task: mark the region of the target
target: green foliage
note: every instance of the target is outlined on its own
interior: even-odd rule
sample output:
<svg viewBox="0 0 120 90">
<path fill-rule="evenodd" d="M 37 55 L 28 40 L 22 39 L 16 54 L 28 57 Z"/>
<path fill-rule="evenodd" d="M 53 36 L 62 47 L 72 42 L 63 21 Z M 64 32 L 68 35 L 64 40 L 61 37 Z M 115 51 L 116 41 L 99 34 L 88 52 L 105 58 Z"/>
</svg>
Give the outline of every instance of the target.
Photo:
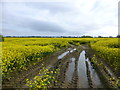
<svg viewBox="0 0 120 90">
<path fill-rule="evenodd" d="M 67 48 L 70 44 L 68 43 L 72 40 L 70 39 L 54 38 L 5 38 L 5 41 L 0 43 L 2 43 L 2 73 L 3 79 L 7 79 L 10 78 L 10 73 L 17 71 L 18 72 L 24 70 L 28 70 L 26 69 L 27 65 L 32 64 L 34 61 L 34 65 L 35 64 L 44 60 L 44 56 L 45 58 L 46 56 L 51 54 L 52 53 L 61 49 L 62 48 Z M 77 45 L 79 45 L 78 43 Z"/>
<path fill-rule="evenodd" d="M 118 44 L 118 38 L 82 38 L 4 38 L 4 42 L 1 42 L 0 43 L 2 43 L 2 73 L 3 79 L 10 78 L 10 73 L 15 72 L 13 71 L 18 71 L 27 70 L 27 65 L 28 65 L 33 62 L 35 62 L 32 64 L 35 64 L 39 62 L 42 62 L 46 56 L 51 54 L 56 51 L 60 50 L 62 48 L 66 48 L 70 46 L 70 44 L 77 45 L 79 46 L 81 44 L 90 44 L 91 48 L 95 50 L 97 54 L 105 60 L 110 66 L 114 68 L 115 72 L 118 72 L 120 67 L 120 55 L 118 55 L 118 51 L 120 51 L 120 44 Z M 35 82 L 36 80 L 40 81 L 37 85 L 39 86 L 37 87 L 44 87 L 44 85 L 45 85 L 46 88 L 46 82 L 42 83 L 45 84 L 42 86 L 40 85 L 43 85 L 39 83 L 43 81 L 41 81 L 43 77 L 42 76 L 38 76 L 37 78 L 36 76 Z M 53 78 L 51 77 L 46 77 L 50 75 L 51 75 L 50 71 L 48 75 L 46 72 L 45 77 L 46 78 Z M 38 86 L 36 86 L 32 84 L 32 87 L 36 87 Z M 50 79 L 47 81 L 51 82 Z M 49 86 L 48 84 L 50 83 L 47 83 L 48 87 Z M 41 79 L 38 79 L 39 78 Z"/>
<path fill-rule="evenodd" d="M 118 39 L 117 38 L 113 38 L 113 39 L 102 40 L 98 41 L 95 43 L 91 43 L 92 50 L 93 49 L 94 49 L 98 55 L 104 59 L 111 67 L 113 67 L 116 73 L 119 71 L 120 65 L 120 57 L 119 53 L 120 47 L 119 49 L 120 46 L 118 42 Z"/>
<path fill-rule="evenodd" d="M 4 41 L 4 38 L 1 34 L 0 37 L 0 42 Z"/>
<path fill-rule="evenodd" d="M 56 75 L 59 73 L 59 69 L 52 70 L 46 69 L 44 67 L 40 70 L 39 75 L 40 76 L 36 76 L 35 75 L 34 80 L 32 80 L 26 79 L 27 82 L 26 85 L 27 86 L 31 88 L 35 88 L 33 89 L 37 88 L 35 89 L 40 88 L 50 88 L 51 86 L 51 84 L 55 83 L 53 82 L 57 83 Z M 42 75 L 41 76 L 41 74 L 42 74 Z"/>
</svg>

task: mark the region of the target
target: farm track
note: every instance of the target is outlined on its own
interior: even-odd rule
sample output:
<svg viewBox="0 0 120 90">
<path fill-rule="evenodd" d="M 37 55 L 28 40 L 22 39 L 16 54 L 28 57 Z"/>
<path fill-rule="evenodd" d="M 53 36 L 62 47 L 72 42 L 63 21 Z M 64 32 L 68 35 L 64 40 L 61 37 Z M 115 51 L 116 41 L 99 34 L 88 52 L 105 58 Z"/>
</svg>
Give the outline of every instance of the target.
<svg viewBox="0 0 120 90">
<path fill-rule="evenodd" d="M 21 88 L 25 86 L 26 80 L 27 78 L 31 80 L 32 78 L 33 80 L 34 76 L 37 76 L 40 70 L 43 66 L 42 65 L 44 62 L 45 67 L 52 65 L 57 61 L 54 60 L 56 60 L 58 55 L 64 52 L 66 49 L 63 49 L 58 52 L 53 53 L 55 54 L 49 55 L 47 58 L 46 56 L 43 63 L 43 61 L 38 63 L 35 65 L 30 66 L 27 70 L 28 71 L 23 71 L 19 73 L 14 72 L 16 73 L 13 73 L 13 77 L 15 77 L 10 79 L 12 80 L 8 81 L 7 80 L 3 82 L 2 87 L 3 88 Z"/>
<path fill-rule="evenodd" d="M 59 82 L 57 87 L 62 88 L 76 88 L 77 86 L 78 75 L 77 68 L 77 63 L 78 65 L 77 61 L 79 56 L 79 54 L 81 50 L 77 51 L 76 50 L 72 52 L 63 59 L 61 59 L 59 66 L 60 69 L 61 67 L 61 71 L 59 72 L 61 72 L 59 76 L 58 81 Z M 71 71 L 74 71 L 70 73 L 68 72 L 72 70 L 70 69 L 75 69 Z M 72 64 L 74 64 L 74 67 L 71 68 Z M 68 78 L 71 78 L 71 80 L 68 80 Z M 70 65 L 71 63 L 71 67 Z"/>
<path fill-rule="evenodd" d="M 92 55 L 88 55 L 89 57 L 86 56 L 86 53 L 88 49 L 88 47 L 84 46 L 79 46 L 79 47 L 72 45 L 71 46 L 71 47 L 67 49 L 63 50 L 61 50 L 58 52 L 54 53 L 54 54 L 47 57 L 45 59 L 43 63 L 44 64 L 46 68 L 51 67 L 50 69 L 55 69 L 59 68 L 60 69 L 60 73 L 57 78 L 58 83 L 54 83 L 52 87 L 57 88 L 103 88 L 104 86 L 100 79 L 98 74 L 97 73 L 93 68 L 90 62 L 89 58 L 92 58 L 93 53 L 87 53 Z M 42 67 L 41 62 L 29 68 L 28 71 L 24 71 L 21 73 L 15 75 L 15 78 L 11 79 L 11 80 L 6 82 L 3 84 L 3 88 L 29 88 L 25 86 L 26 80 L 27 78 L 31 80 L 36 76 L 39 75 L 39 71 Z"/>
<path fill-rule="evenodd" d="M 120 75 L 115 73 L 113 68 L 107 63 L 109 62 L 107 62 L 102 58 L 98 55 L 95 54 L 97 52 L 93 51 L 91 48 L 90 49 L 88 45 L 81 45 L 81 47 L 84 48 L 82 49 L 86 51 L 86 55 L 88 58 L 89 56 L 90 62 L 94 54 L 97 56 L 96 57 L 96 59 L 97 63 L 91 62 L 92 66 L 93 64 L 93 69 L 94 67 L 96 71 L 99 75 L 100 80 L 102 81 L 103 87 L 111 89 L 116 89 L 114 88 L 119 89 L 120 89 L 119 83 L 118 85 L 113 84 L 117 82 L 118 78 L 116 77 L 120 77 L 118 76 Z M 110 78 L 114 78 L 114 80 L 110 80 Z"/>
<path fill-rule="evenodd" d="M 90 72 L 90 65 L 92 68 L 91 64 L 87 64 L 90 62 L 88 62 L 88 58 L 86 58 L 85 54 L 86 54 L 82 47 L 73 47 L 66 56 L 61 59 L 57 61 L 53 68 L 60 68 L 60 74 L 58 76 L 58 83 L 54 86 L 52 87 L 59 88 L 103 88 L 102 82 L 101 82 L 99 77 L 93 68 L 92 69 Z M 96 80 L 92 80 L 93 77 L 95 77 L 94 79 Z M 92 71 L 93 69 L 94 71 L 94 72 Z"/>
</svg>

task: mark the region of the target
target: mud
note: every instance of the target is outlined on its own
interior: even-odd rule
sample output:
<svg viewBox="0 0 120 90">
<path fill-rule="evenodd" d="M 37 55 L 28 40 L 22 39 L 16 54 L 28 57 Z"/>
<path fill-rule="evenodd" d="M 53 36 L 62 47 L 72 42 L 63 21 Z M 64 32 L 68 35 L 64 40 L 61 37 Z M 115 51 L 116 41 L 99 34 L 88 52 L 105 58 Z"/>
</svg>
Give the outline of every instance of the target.
<svg viewBox="0 0 120 90">
<path fill-rule="evenodd" d="M 99 77 L 95 71 L 92 67 L 88 58 L 86 58 L 86 53 L 85 51 L 81 49 L 81 50 L 76 49 L 73 53 L 69 54 L 71 55 L 61 61 L 62 67 L 58 67 L 61 68 L 60 75 L 58 77 L 58 82 L 59 82 L 57 86 L 55 87 L 58 88 L 103 88 L 103 86 L 101 82 Z M 62 64 L 63 62 L 64 64 L 64 65 Z"/>
<path fill-rule="evenodd" d="M 61 49 L 60 51 L 53 53 L 53 54 L 46 57 L 44 59 L 42 62 L 39 62 L 35 65 L 30 66 L 26 69 L 28 70 L 24 70 L 21 72 L 13 72 L 12 74 L 12 78 L 9 80 L 3 80 L 2 84 L 2 88 L 20 88 L 25 87 L 26 80 L 27 78 L 31 80 L 32 78 L 33 80 L 34 76 L 37 76 L 39 72 L 42 67 L 42 65 L 43 63 L 45 67 L 50 66 L 51 66 L 56 62 L 57 58 L 57 56 L 66 51 L 68 49 Z"/>
<path fill-rule="evenodd" d="M 89 51 L 89 47 L 87 46 L 81 45 L 83 46 L 78 46 L 70 45 L 72 46 L 67 49 L 61 49 L 60 51 L 53 54 L 45 58 L 44 62 L 41 62 L 35 65 L 30 67 L 28 70 L 29 71 L 24 71 L 20 73 L 17 73 L 15 77 L 10 80 L 11 81 L 5 82 L 3 84 L 3 88 L 28 88 L 25 86 L 26 80 L 27 78 L 31 80 L 36 76 L 39 75 L 39 71 L 42 67 L 41 63 L 42 64 L 43 63 L 45 68 L 51 67 L 49 68 L 51 69 L 55 69 L 59 68 L 60 69 L 60 73 L 57 76 L 57 83 L 53 83 L 51 87 L 56 88 L 103 88 L 105 87 L 104 83 L 100 77 L 101 74 L 96 71 L 93 66 L 91 60 L 92 57 L 94 53 Z"/>
<path fill-rule="evenodd" d="M 120 76 L 116 74 L 113 69 L 103 58 L 99 57 L 99 56 L 95 51 L 91 49 L 89 45 L 81 45 L 81 47 L 84 51 L 85 50 L 87 58 L 88 56 L 89 58 L 89 62 L 90 60 L 89 64 L 91 64 L 97 73 L 93 73 L 98 75 L 94 75 L 97 76 L 97 77 L 92 78 L 94 79 L 94 83 L 99 84 L 99 87 L 102 87 L 103 86 L 105 88 L 113 89 L 117 88 L 115 89 L 120 89 L 120 87 L 118 83 L 117 85 L 118 80 L 118 76 Z M 97 62 L 92 61 L 93 54 L 94 55 L 96 55 L 95 58 L 96 56 L 96 60 L 95 61 Z M 101 82 L 102 82 L 102 86 L 101 85 L 99 82 L 99 81 L 95 82 L 98 77 L 100 78 L 100 83 Z M 115 79 L 112 79 L 113 78 Z"/>
</svg>

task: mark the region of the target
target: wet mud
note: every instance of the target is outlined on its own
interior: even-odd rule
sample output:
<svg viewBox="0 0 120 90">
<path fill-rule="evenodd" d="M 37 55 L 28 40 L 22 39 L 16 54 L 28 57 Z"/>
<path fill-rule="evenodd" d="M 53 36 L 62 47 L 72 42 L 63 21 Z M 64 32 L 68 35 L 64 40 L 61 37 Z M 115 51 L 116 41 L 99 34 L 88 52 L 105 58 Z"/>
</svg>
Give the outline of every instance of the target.
<svg viewBox="0 0 120 90">
<path fill-rule="evenodd" d="M 97 73 L 93 67 L 92 66 L 90 62 L 88 56 L 86 59 L 86 52 L 82 49 L 74 49 L 74 51 L 73 52 L 68 54 L 69 56 L 66 57 L 68 58 L 61 59 L 61 63 L 59 65 L 61 64 L 60 68 L 58 65 L 57 64 L 58 68 L 59 68 L 61 69 L 60 74 L 58 77 L 58 83 L 56 87 L 57 88 L 103 88 L 103 86 Z"/>
<path fill-rule="evenodd" d="M 51 87 L 54 88 L 104 88 L 104 84 L 101 79 L 100 76 L 100 72 L 99 74 L 93 66 L 91 60 L 93 54 L 92 53 L 88 53 L 87 48 L 88 50 L 88 47 L 82 46 L 78 46 L 70 45 L 72 46 L 68 48 L 63 50 L 63 49 L 58 52 L 55 53 L 45 58 L 44 62 L 40 63 L 39 63 L 36 65 L 29 68 L 28 71 L 23 71 L 25 72 L 18 74 L 20 75 L 16 75 L 16 77 L 12 79 L 7 83 L 6 81 L 4 85 L 3 83 L 3 87 L 10 88 L 28 88 L 25 86 L 26 80 L 27 78 L 31 80 L 36 76 L 39 75 L 39 71 L 42 67 L 42 65 L 41 64 L 43 63 L 45 67 L 46 68 L 50 67 L 51 71 L 53 69 L 60 69 L 60 73 L 57 76 L 57 80 L 58 82 L 53 83 Z"/>
</svg>

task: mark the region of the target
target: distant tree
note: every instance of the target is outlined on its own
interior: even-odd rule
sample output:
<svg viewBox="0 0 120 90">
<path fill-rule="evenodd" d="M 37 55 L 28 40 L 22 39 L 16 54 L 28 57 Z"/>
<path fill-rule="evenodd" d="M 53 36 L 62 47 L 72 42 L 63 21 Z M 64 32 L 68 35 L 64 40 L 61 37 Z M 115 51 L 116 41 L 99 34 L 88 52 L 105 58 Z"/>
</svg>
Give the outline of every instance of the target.
<svg viewBox="0 0 120 90">
<path fill-rule="evenodd" d="M 4 41 L 4 38 L 1 34 L 0 37 L 0 42 Z"/>
<path fill-rule="evenodd" d="M 120 35 L 117 35 L 117 38 L 120 38 Z"/>
<path fill-rule="evenodd" d="M 114 38 L 111 36 L 109 36 L 109 38 Z"/>
<path fill-rule="evenodd" d="M 102 36 L 98 36 L 98 38 L 102 38 Z"/>
<path fill-rule="evenodd" d="M 91 36 L 81 36 L 81 38 L 94 38 Z"/>
</svg>

